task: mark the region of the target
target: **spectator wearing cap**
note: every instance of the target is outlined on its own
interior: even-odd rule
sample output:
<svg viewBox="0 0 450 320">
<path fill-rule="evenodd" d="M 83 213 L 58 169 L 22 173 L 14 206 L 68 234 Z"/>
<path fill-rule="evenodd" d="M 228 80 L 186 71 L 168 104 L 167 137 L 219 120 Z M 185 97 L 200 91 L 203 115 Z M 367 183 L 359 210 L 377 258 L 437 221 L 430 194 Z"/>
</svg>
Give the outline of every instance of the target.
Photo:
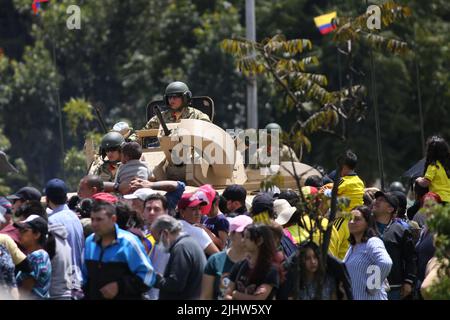
<svg viewBox="0 0 450 320">
<path fill-rule="evenodd" d="M 393 194 L 380 191 L 375 193 L 375 199 L 372 210 L 376 221 L 376 228 L 379 235 L 382 239 L 387 250 L 393 262 L 392 268 L 388 277 L 388 281 L 391 289 L 388 293 L 389 300 L 395 300 L 404 299 L 410 297 L 412 292 L 413 287 L 416 280 L 417 270 L 417 257 L 415 251 L 414 244 L 411 232 L 407 228 L 396 222 L 394 216 L 398 207 L 398 198 Z"/>
<path fill-rule="evenodd" d="M 207 200 L 208 204 L 201 207 L 201 213 L 207 216 L 207 217 L 202 224 L 195 224 L 204 229 L 208 234 L 213 241 L 215 245 L 220 249 L 218 250 L 223 250 L 227 242 L 228 238 L 228 233 L 229 223 L 226 217 L 220 212 L 219 208 L 220 196 L 214 189 L 211 185 L 203 185 L 195 192 L 200 196 L 198 197 L 203 197 Z"/>
<path fill-rule="evenodd" d="M 274 200 L 272 196 L 268 193 L 260 192 L 254 198 L 252 202 L 251 215 L 252 218 L 255 223 L 262 223 L 268 225 L 270 225 L 275 222 L 274 204 Z M 280 243 L 282 247 L 285 256 L 289 256 L 296 250 L 296 246 L 290 238 L 283 233 Z"/>
<path fill-rule="evenodd" d="M 154 190 L 162 191 L 166 192 L 165 196 L 167 204 L 167 208 L 170 215 L 175 216 L 175 210 L 180 199 L 185 190 L 185 184 L 180 181 L 173 181 L 169 180 L 159 181 L 155 182 L 137 178 L 132 180 L 129 186 L 130 193 L 135 191 L 141 188 L 150 188 Z"/>
<path fill-rule="evenodd" d="M 164 250 L 170 254 L 170 258 L 164 271 L 164 274 L 157 273 L 155 287 L 160 290 L 159 297 L 160 300 L 191 300 L 200 298 L 203 271 L 206 264 L 206 259 L 202 249 L 196 240 L 188 234 L 182 232 L 182 226 L 180 221 L 168 215 L 164 215 L 157 218 L 153 223 L 151 227 L 151 231 L 158 243 L 158 247 L 162 246 Z"/>
<path fill-rule="evenodd" d="M 29 201 L 35 200 L 36 201 L 40 201 L 42 196 L 41 194 L 36 188 L 32 187 L 24 187 L 20 189 L 14 194 L 6 197 L 12 204 L 12 208 L 11 208 L 13 213 L 23 204 Z"/>
<path fill-rule="evenodd" d="M 119 228 L 116 223 L 117 219 L 115 207 L 110 203 L 102 201 L 95 201 L 91 214 L 93 234 L 86 239 L 86 245 L 84 253 L 83 278 L 83 287 L 86 299 L 142 299 L 142 294 L 147 291 L 152 287 L 155 281 L 155 274 L 150 261 L 146 255 L 143 245 L 136 236 L 129 232 Z"/>
<path fill-rule="evenodd" d="M 406 220 L 407 199 L 404 193 L 399 191 L 390 191 L 390 193 L 397 197 L 398 207 L 395 214 L 395 220 L 406 228 L 410 228 L 410 227 Z"/>
<path fill-rule="evenodd" d="M 299 239 L 300 237 L 299 232 L 299 228 L 298 223 L 300 216 L 298 213 L 296 208 L 291 206 L 287 200 L 283 199 L 278 199 L 274 201 L 274 211 L 277 217 L 275 220 L 276 223 L 283 227 L 283 231 L 291 240 L 294 244 L 299 243 Z"/>
<path fill-rule="evenodd" d="M 14 215 L 17 221 L 25 220 L 29 216 L 32 214 L 38 215 L 47 220 L 47 214 L 41 203 L 39 198 L 39 200 L 28 200 L 22 203 L 22 205 L 15 210 Z M 13 224 L 9 224 L 0 231 L 0 232 L 9 236 L 16 242 L 21 249 L 24 249 L 20 245 L 19 239 L 20 235 L 19 230 L 16 229 Z"/>
<path fill-rule="evenodd" d="M 225 300 L 273 300 L 279 285 L 279 269 L 275 259 L 276 253 L 275 241 L 272 230 L 268 225 L 262 224 L 253 224 L 246 226 L 244 232 L 244 247 L 247 254 L 247 258 L 235 264 L 232 269 L 229 277 L 230 281 L 225 296 Z"/>
<path fill-rule="evenodd" d="M 278 199 L 274 201 L 274 210 L 277 216 L 276 222 L 284 227 L 284 231 L 287 236 L 286 231 L 292 236 L 293 242 L 298 244 L 310 239 L 310 231 L 313 230 L 312 239 L 319 246 L 323 241 L 323 235 L 318 228 L 315 228 L 316 219 L 311 219 L 309 215 L 305 214 L 301 215 L 297 209 L 289 204 L 287 200 L 283 199 Z M 339 235 L 333 224 L 328 250 L 329 253 L 336 257 L 338 256 L 339 240 Z M 321 224 L 324 231 L 328 227 L 329 221 L 325 218 L 320 216 L 316 218 Z"/>
<path fill-rule="evenodd" d="M 233 266 L 237 263 L 245 258 L 246 254 L 243 242 L 243 233 L 246 226 L 252 224 L 253 220 L 248 215 L 240 215 L 232 218 L 228 218 L 229 222 L 229 235 L 230 243 L 229 247 L 225 250 L 210 256 L 205 267 L 202 282 L 202 288 L 201 299 L 206 300 L 223 300 L 229 283 L 229 275 Z"/>
<path fill-rule="evenodd" d="M 104 185 L 103 181 L 99 176 L 95 175 L 87 175 L 81 179 L 79 183 L 78 190 L 77 194 L 81 199 L 92 198 L 93 195 L 97 193 L 105 191 L 104 190 Z"/>
<path fill-rule="evenodd" d="M 7 199 L 12 205 L 11 207 L 6 203 L 7 212 L 11 212 L 11 215 L 6 212 L 5 217 L 6 221 L 2 228 L 0 228 L 0 233 L 6 234 L 10 236 L 17 243 L 19 243 L 19 233 L 13 225 L 12 215 L 16 215 L 16 211 L 23 205 L 28 203 L 31 201 L 41 201 L 41 193 L 36 189 L 32 187 L 23 187 L 14 194 L 6 197 Z"/>
<path fill-rule="evenodd" d="M 21 298 L 28 299 L 45 299 L 49 298 L 49 292 L 51 283 L 52 269 L 50 258 L 48 253 L 43 249 L 46 247 L 48 230 L 48 225 L 46 220 L 36 215 L 31 215 L 23 221 L 14 224 L 20 231 L 20 242 L 27 252 L 27 257 L 30 264 L 31 272 L 19 272 L 16 277 L 19 288 Z"/>
<path fill-rule="evenodd" d="M 71 211 L 66 203 L 67 199 L 67 189 L 66 184 L 61 180 L 56 178 L 48 181 L 45 187 L 45 193 L 47 205 L 52 211 L 48 216 L 49 224 L 57 224 L 62 225 L 66 228 L 68 235 L 67 240 L 72 250 L 72 263 L 78 281 L 74 285 L 74 296 L 78 293 L 80 289 L 82 278 L 81 272 L 82 262 L 82 254 L 84 247 L 84 237 L 83 226 L 75 213 Z"/>
<path fill-rule="evenodd" d="M 207 204 L 206 201 L 199 198 L 198 194 L 194 193 L 185 193 L 181 198 L 178 204 L 179 214 L 179 218 L 181 223 L 183 227 L 183 231 L 193 237 L 204 251 L 207 256 L 210 256 L 215 253 L 219 252 L 219 250 L 213 242 L 205 230 L 199 227 L 195 226 L 195 224 L 199 223 L 201 216 L 200 207 Z"/>
<path fill-rule="evenodd" d="M 145 201 L 149 196 L 153 194 L 157 194 L 158 193 L 154 190 L 150 188 L 142 188 L 138 189 L 134 192 L 132 194 L 124 195 L 123 198 L 127 200 L 131 200 L 131 208 L 136 212 L 137 216 L 137 217 L 140 221 L 144 221 L 144 205 Z"/>
<path fill-rule="evenodd" d="M 234 185 L 227 186 L 223 193 L 222 192 L 222 196 L 226 201 L 227 217 L 234 217 L 238 215 L 249 215 L 246 206 L 246 200 L 247 192 L 245 188 L 241 185 L 233 184 Z"/>
</svg>

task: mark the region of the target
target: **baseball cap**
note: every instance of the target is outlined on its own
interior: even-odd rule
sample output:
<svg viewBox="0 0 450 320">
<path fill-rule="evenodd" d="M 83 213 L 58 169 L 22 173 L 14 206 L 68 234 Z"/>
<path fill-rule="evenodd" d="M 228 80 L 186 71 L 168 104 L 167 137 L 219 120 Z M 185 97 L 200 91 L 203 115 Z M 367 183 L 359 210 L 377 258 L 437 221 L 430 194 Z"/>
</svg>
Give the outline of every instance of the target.
<svg viewBox="0 0 450 320">
<path fill-rule="evenodd" d="M 273 209 L 273 197 L 268 193 L 262 192 L 257 194 L 254 198 L 252 202 L 252 207 L 251 212 L 253 215 L 258 214 L 265 211 L 272 211 Z"/>
<path fill-rule="evenodd" d="M 204 200 L 200 199 L 200 197 L 195 193 L 184 193 L 178 203 L 178 208 L 181 209 L 185 209 L 188 207 L 195 207 L 201 205 L 205 205 L 208 203 Z"/>
<path fill-rule="evenodd" d="M 150 188 L 140 188 L 131 194 L 123 195 L 124 199 L 132 200 L 134 199 L 138 199 L 142 201 L 144 201 L 151 195 L 157 193 L 156 191 Z"/>
<path fill-rule="evenodd" d="M 6 197 L 9 200 L 19 200 L 17 199 L 26 200 L 35 200 L 40 201 L 42 196 L 40 192 L 35 188 L 31 187 L 24 187 L 20 189 L 14 194 Z"/>
<path fill-rule="evenodd" d="M 375 194 L 375 199 L 379 197 L 384 197 L 384 198 L 394 209 L 394 213 L 396 212 L 399 206 L 398 197 L 390 192 L 387 192 L 385 193 L 381 191 L 377 191 Z"/>
<path fill-rule="evenodd" d="M 207 204 L 201 207 L 200 211 L 205 215 L 209 213 L 211 209 L 212 205 L 212 201 L 213 202 L 216 195 L 216 191 L 215 190 L 211 185 L 207 184 L 199 187 L 195 193 L 198 195 L 199 199 L 207 202 Z"/>
<path fill-rule="evenodd" d="M 232 218 L 228 218 L 229 224 L 229 232 L 243 232 L 246 226 L 252 224 L 254 220 L 250 217 L 246 215 L 239 215 L 237 216 Z"/>
<path fill-rule="evenodd" d="M 114 203 L 118 202 L 118 198 L 110 193 L 101 192 L 93 195 L 92 194 L 92 199 L 100 201 L 102 201 L 114 204 Z"/>
<path fill-rule="evenodd" d="M 60 179 L 56 178 L 49 180 L 46 185 L 44 191 L 46 196 L 53 199 L 58 198 L 63 198 L 67 196 L 67 187 L 64 181 Z"/>
<path fill-rule="evenodd" d="M 28 228 L 32 229 L 32 230 L 40 232 L 42 234 L 47 234 L 48 232 L 48 225 L 47 221 L 43 218 L 37 215 L 30 215 L 28 218 L 23 221 L 14 223 L 14 226 L 19 229 L 23 229 Z"/>
</svg>

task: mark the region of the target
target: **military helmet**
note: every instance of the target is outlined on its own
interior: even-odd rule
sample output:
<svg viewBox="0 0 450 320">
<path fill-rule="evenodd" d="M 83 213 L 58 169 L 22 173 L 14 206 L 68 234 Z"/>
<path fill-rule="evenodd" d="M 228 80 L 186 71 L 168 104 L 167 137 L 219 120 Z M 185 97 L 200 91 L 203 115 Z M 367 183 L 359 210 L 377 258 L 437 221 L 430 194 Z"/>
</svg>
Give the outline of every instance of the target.
<svg viewBox="0 0 450 320">
<path fill-rule="evenodd" d="M 118 132 L 112 131 L 103 136 L 100 147 L 100 152 L 103 158 L 106 156 L 106 151 L 109 149 L 120 149 L 120 148 L 125 141 L 123 135 Z"/>
<path fill-rule="evenodd" d="M 269 134 L 272 130 L 279 130 L 280 134 L 282 130 L 282 129 L 280 125 L 276 123 L 271 123 L 267 124 L 265 128 Z"/>
<path fill-rule="evenodd" d="M 132 131 L 128 123 L 124 121 L 122 121 L 117 123 L 113 126 L 113 127 L 111 131 L 115 132 L 119 132 L 125 139 L 129 137 Z"/>
<path fill-rule="evenodd" d="M 398 181 L 393 181 L 390 186 L 389 191 L 397 191 L 401 192 L 405 194 L 406 192 L 406 190 L 402 183 Z"/>
<path fill-rule="evenodd" d="M 169 96 L 175 95 L 179 95 L 182 96 L 183 100 L 183 106 L 187 106 L 189 104 L 192 97 L 192 94 L 188 87 L 184 82 L 176 81 L 171 83 L 166 87 L 166 88 L 164 96 L 164 100 L 167 106 L 169 106 L 169 102 L 168 100 Z"/>
</svg>

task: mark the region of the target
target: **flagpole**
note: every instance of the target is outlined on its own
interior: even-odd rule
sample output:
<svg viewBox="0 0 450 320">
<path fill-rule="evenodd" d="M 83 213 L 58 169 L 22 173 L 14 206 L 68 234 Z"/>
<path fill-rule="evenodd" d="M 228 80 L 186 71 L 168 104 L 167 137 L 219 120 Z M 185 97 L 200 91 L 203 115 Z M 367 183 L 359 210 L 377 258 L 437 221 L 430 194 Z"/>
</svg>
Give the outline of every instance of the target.
<svg viewBox="0 0 450 320">
<path fill-rule="evenodd" d="M 380 178 L 381 188 L 384 192 L 384 185 L 385 187 L 384 178 L 384 168 L 382 148 L 381 142 L 380 123 L 378 105 L 378 99 L 376 85 L 375 69 L 374 62 L 374 58 L 373 51 L 371 47 L 369 47 L 370 62 L 371 76 L 371 86 L 372 90 L 371 91 L 372 101 L 374 109 L 375 122 L 376 136 L 377 152 L 379 172 Z M 365 0 L 367 7 L 368 5 L 368 0 Z"/>
</svg>

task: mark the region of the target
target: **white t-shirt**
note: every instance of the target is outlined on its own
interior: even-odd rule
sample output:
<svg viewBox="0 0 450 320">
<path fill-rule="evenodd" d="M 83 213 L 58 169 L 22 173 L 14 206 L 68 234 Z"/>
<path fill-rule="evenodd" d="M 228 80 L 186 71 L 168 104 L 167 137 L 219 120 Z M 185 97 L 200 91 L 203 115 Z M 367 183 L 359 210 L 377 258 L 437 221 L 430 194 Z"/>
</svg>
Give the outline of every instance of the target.
<svg viewBox="0 0 450 320">
<path fill-rule="evenodd" d="M 194 226 L 190 224 L 184 220 L 179 220 L 182 224 L 183 228 L 183 232 L 187 233 L 195 239 L 203 250 L 205 250 L 212 242 L 211 238 L 208 235 L 205 230 L 202 229 L 198 227 Z"/>
</svg>

